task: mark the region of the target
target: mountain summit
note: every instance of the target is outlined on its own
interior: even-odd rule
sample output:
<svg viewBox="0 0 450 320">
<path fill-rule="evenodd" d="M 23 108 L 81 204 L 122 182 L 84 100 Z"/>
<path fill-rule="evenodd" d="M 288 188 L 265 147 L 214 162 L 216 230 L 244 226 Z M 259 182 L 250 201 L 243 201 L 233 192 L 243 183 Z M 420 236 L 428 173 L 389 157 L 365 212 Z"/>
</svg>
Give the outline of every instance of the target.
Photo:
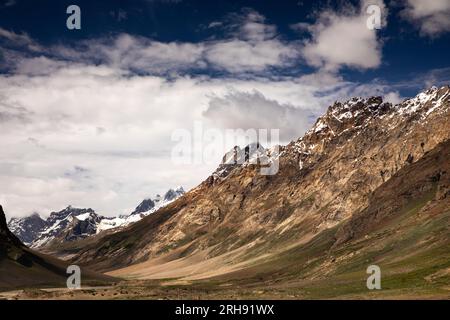
<svg viewBox="0 0 450 320">
<path fill-rule="evenodd" d="M 136 208 L 130 215 L 130 216 L 134 215 L 143 214 L 144 216 L 149 214 L 149 213 L 153 212 L 181 196 L 185 193 L 184 188 L 180 186 L 175 189 L 169 189 L 162 198 L 158 193 L 153 199 L 151 198 L 144 199 Z"/>
</svg>

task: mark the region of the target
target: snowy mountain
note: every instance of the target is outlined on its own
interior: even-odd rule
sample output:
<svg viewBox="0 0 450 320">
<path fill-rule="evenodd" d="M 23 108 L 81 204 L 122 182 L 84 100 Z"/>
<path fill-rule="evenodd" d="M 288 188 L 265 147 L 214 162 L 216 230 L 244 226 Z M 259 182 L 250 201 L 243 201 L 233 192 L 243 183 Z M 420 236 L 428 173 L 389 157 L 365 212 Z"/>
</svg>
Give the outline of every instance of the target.
<svg viewBox="0 0 450 320">
<path fill-rule="evenodd" d="M 28 246 L 33 242 L 33 240 L 37 238 L 40 233 L 44 229 L 46 225 L 46 221 L 40 217 L 36 212 L 30 216 L 22 218 L 13 218 L 9 221 L 8 226 L 9 230 L 19 238 L 22 242 Z"/>
<path fill-rule="evenodd" d="M 40 231 L 32 241 L 28 243 L 32 248 L 42 247 L 57 239 L 61 241 L 71 241 L 84 238 L 97 233 L 97 226 L 104 217 L 98 215 L 91 209 L 84 209 L 74 208 L 71 206 L 68 207 L 58 212 L 52 212 L 42 227 Z"/>
<path fill-rule="evenodd" d="M 8 228 L 25 244 L 33 248 L 42 248 L 58 241 L 73 241 L 85 238 L 99 233 L 105 230 L 123 227 L 140 220 L 144 217 L 154 212 L 180 197 L 186 192 L 181 186 L 167 191 L 163 198 L 159 195 L 152 199 L 150 198 L 142 201 L 131 214 L 114 217 L 106 217 L 99 215 L 92 209 L 86 209 L 74 208 L 70 206 L 58 212 L 52 212 L 46 220 L 43 219 L 37 214 L 22 218 L 12 218 L 8 224 Z"/>
<path fill-rule="evenodd" d="M 96 226 L 103 218 L 95 213 L 92 209 L 78 209 L 70 206 L 58 212 L 52 212 L 46 220 L 42 219 L 38 214 L 34 214 L 28 217 L 20 218 L 13 218 L 8 222 L 8 227 L 25 245 L 32 247 L 39 247 L 44 246 L 51 241 L 64 235 L 70 241 L 85 237 L 96 233 Z"/>
<path fill-rule="evenodd" d="M 223 156 L 222 161 L 218 167 L 207 180 L 208 184 L 213 184 L 224 179 L 235 169 L 240 167 L 244 167 L 252 165 L 259 165 L 267 170 L 271 167 L 274 161 L 278 160 L 282 149 L 279 145 L 274 146 L 270 148 L 266 148 L 258 142 L 249 144 L 243 148 L 236 146 L 233 148 Z M 275 171 L 272 173 L 276 175 L 277 167 L 270 169 Z"/>
<path fill-rule="evenodd" d="M 124 216 L 120 216 L 112 218 L 106 218 L 102 220 L 99 226 L 100 231 L 127 226 L 133 223 L 138 221 L 161 208 L 167 205 L 180 197 L 185 194 L 185 190 L 180 186 L 174 189 L 169 189 L 162 198 L 159 194 L 152 198 L 148 198 L 143 200 L 135 209 L 131 214 Z"/>
</svg>

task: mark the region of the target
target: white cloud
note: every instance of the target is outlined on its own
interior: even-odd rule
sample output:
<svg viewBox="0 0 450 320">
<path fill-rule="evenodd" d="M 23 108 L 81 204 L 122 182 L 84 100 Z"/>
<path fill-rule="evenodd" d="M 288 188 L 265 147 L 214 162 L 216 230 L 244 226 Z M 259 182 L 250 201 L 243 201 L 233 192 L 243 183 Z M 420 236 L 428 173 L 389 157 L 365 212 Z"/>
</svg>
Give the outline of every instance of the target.
<svg viewBox="0 0 450 320">
<path fill-rule="evenodd" d="M 91 207 L 106 215 L 122 213 L 150 195 L 163 192 L 174 185 L 182 185 L 189 189 L 196 185 L 213 171 L 228 147 L 215 153 L 216 161 L 211 164 L 176 165 L 170 161 L 172 131 L 182 128 L 191 130 L 195 121 L 201 121 L 208 128 L 260 127 L 281 127 L 283 137 L 289 139 L 299 136 L 309 123 L 333 101 L 361 92 L 361 88 L 326 74 L 294 79 L 281 79 L 273 81 L 267 79 L 239 80 L 230 78 L 186 77 L 179 76 L 171 80 L 158 76 L 123 74 L 113 67 L 67 64 L 41 73 L 23 74 L 0 76 L 0 113 L 9 113 L 2 121 L 0 128 L 0 142 L 2 149 L 0 156 L 0 200 L 10 215 L 24 215 L 36 211 L 44 215 L 70 204 L 83 207 Z M 81 174 L 74 174 L 74 167 L 85 168 Z"/>
<path fill-rule="evenodd" d="M 291 43 L 287 43 L 281 40 L 277 36 L 277 28 L 273 25 L 267 24 L 265 17 L 253 10 L 245 10 L 241 15 L 232 15 L 226 25 L 231 37 L 225 39 L 216 41 L 208 44 L 205 49 L 205 57 L 212 67 L 222 69 L 236 73 L 248 71 L 262 71 L 270 67 L 285 67 L 294 63 L 299 54 L 298 47 Z"/>
<path fill-rule="evenodd" d="M 210 28 L 215 28 L 220 27 L 224 24 L 222 22 L 218 21 L 214 21 L 210 23 L 209 23 L 207 27 Z"/>
<path fill-rule="evenodd" d="M 64 46 L 56 46 L 49 50 L 59 58 L 88 63 L 94 61 L 102 63 L 121 70 L 142 73 L 146 73 L 157 74 L 174 71 L 181 71 L 189 69 L 202 68 L 206 65 L 203 59 L 204 45 L 202 44 L 172 42 L 166 43 L 155 41 L 147 38 L 134 36 L 127 34 L 120 34 L 110 38 L 93 39 L 78 42 L 72 49 Z"/>
<path fill-rule="evenodd" d="M 222 97 L 213 97 L 209 102 L 208 109 L 204 112 L 204 116 L 212 121 L 212 123 L 220 128 L 243 129 L 279 129 L 281 141 L 288 142 L 299 137 L 309 128 L 310 122 L 307 116 L 311 115 L 311 110 L 297 108 L 291 105 L 286 104 L 282 104 L 275 100 L 268 99 L 261 93 L 257 91 L 247 92 L 240 92 L 232 91 Z"/>
<path fill-rule="evenodd" d="M 268 24 L 262 16 L 253 11 L 247 11 L 224 39 L 209 40 L 199 43 L 162 42 L 126 34 L 105 38 L 81 41 L 71 47 L 61 45 L 44 48 L 28 36 L 0 29 L 0 36 L 8 65 L 13 67 L 10 75 L 0 75 L 0 190 L 0 201 L 10 215 L 22 216 L 37 211 L 44 215 L 69 205 L 93 208 L 106 215 L 124 213 L 146 197 L 163 192 L 176 184 L 189 188 L 194 187 L 212 172 L 229 146 L 215 153 L 216 161 L 211 164 L 176 165 L 170 161 L 172 131 L 183 128 L 191 130 L 196 121 L 200 121 L 208 128 L 226 129 L 238 128 L 281 128 L 282 139 L 287 140 L 300 136 L 310 122 L 335 100 L 362 94 L 375 94 L 384 95 L 392 91 L 381 85 L 363 86 L 345 81 L 327 67 L 347 64 L 341 57 L 321 56 L 318 66 L 327 65 L 317 72 L 296 78 L 272 78 L 259 73 L 273 67 L 289 67 L 299 52 L 297 46 L 278 38 L 276 28 Z M 207 76 L 183 76 L 183 70 L 214 68 L 230 72 L 228 77 L 214 78 Z M 346 17 L 336 16 L 337 22 L 341 23 Z M 322 39 L 322 28 L 316 40 Z M 321 29 L 317 23 L 311 30 Z"/>
<path fill-rule="evenodd" d="M 335 71 L 344 66 L 363 69 L 368 69 L 378 67 L 381 63 L 381 43 L 377 37 L 376 30 L 372 30 L 367 27 L 367 21 L 370 16 L 366 13 L 367 1 L 362 1 L 360 8 L 356 8 L 348 6 L 343 8 L 341 12 L 337 12 L 330 10 L 325 10 L 320 13 L 315 23 L 310 25 L 302 23 L 291 26 L 295 29 L 307 30 L 311 35 L 311 39 L 304 42 L 303 56 L 308 64 L 331 71 Z M 373 1 L 369 4 L 376 4 L 380 7 L 382 14 L 382 21 L 385 25 L 386 19 L 387 11 L 382 1 Z"/>
<path fill-rule="evenodd" d="M 406 7 L 402 12 L 403 17 L 415 24 L 417 24 L 421 34 L 425 36 L 436 37 L 446 32 L 450 31 L 450 0 L 432 0 L 428 1 L 418 0 L 405 0 L 405 5 Z"/>
<path fill-rule="evenodd" d="M 396 104 L 401 103 L 404 99 L 404 97 L 403 99 L 398 91 L 392 91 L 394 92 L 389 92 L 384 95 L 383 98 L 384 101 L 389 102 L 395 105 Z"/>
<path fill-rule="evenodd" d="M 20 74 L 39 75 L 43 75 L 52 73 L 58 70 L 67 66 L 67 63 L 60 61 L 50 59 L 44 56 L 38 56 L 40 57 L 24 58 L 18 59 L 15 65 L 15 72 Z"/>
<path fill-rule="evenodd" d="M 255 41 L 261 41 L 273 38 L 277 35 L 277 28 L 273 25 L 269 25 L 265 23 L 265 17 L 255 11 L 250 11 L 245 15 L 243 16 L 243 20 L 239 28 L 239 36 L 246 40 Z"/>
<path fill-rule="evenodd" d="M 16 72 L 27 73 L 45 73 L 47 69 L 59 68 L 63 65 L 63 61 L 56 61 L 55 58 L 73 63 L 93 63 L 107 65 L 125 72 L 155 74 L 185 73 L 192 70 L 205 70 L 209 68 L 235 73 L 261 72 L 273 67 L 287 67 L 296 63 L 296 59 L 299 55 L 298 47 L 294 44 L 283 41 L 277 37 L 277 28 L 273 25 L 267 24 L 263 16 L 253 10 L 246 10 L 243 14 L 233 15 L 232 22 L 226 25 L 216 21 L 213 26 L 226 28 L 228 32 L 225 38 L 194 43 L 186 42 L 162 42 L 143 37 L 130 35 L 125 33 L 103 38 L 78 41 L 71 46 L 54 45 L 46 49 L 34 41 L 26 34 L 18 34 L 8 30 L 0 29 L 0 39 L 4 47 L 21 49 L 20 52 L 12 52 L 5 56 L 7 66 L 16 66 Z M 24 55 L 31 59 L 24 60 L 23 51 L 29 51 L 34 55 Z M 52 61 L 44 59 L 53 57 Z"/>
<path fill-rule="evenodd" d="M 282 67 L 288 65 L 290 60 L 296 56 L 297 52 L 292 48 L 283 44 L 277 40 L 271 40 L 257 41 L 253 43 L 240 40 L 232 40 L 228 41 L 220 41 L 210 46 L 207 50 L 206 55 L 207 59 L 213 66 L 224 69 L 228 71 L 237 73 L 247 71 L 262 71 L 271 66 L 275 66 Z"/>
</svg>

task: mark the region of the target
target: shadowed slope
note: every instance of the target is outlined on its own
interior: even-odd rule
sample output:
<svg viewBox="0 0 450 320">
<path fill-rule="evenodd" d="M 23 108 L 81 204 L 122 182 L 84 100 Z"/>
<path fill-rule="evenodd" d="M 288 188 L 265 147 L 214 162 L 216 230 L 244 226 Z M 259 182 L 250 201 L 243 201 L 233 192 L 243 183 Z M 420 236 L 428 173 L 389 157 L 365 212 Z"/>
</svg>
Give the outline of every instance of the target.
<svg viewBox="0 0 450 320">
<path fill-rule="evenodd" d="M 10 232 L 7 227 L 5 215 L 2 207 L 0 205 L 0 290 L 37 286 L 65 286 L 67 277 L 66 270 L 69 263 L 57 259 L 34 251 L 29 249 L 22 244 L 19 239 Z M 82 268 L 82 284 L 91 283 L 110 283 L 116 280 L 111 277 L 95 273 Z"/>
<path fill-rule="evenodd" d="M 417 297 L 421 296 L 450 297 L 450 203 L 450 141 L 446 141 L 428 153 L 419 161 L 402 169 L 372 193 L 367 208 L 335 227 L 320 233 L 308 242 L 272 256 L 250 267 L 214 278 L 216 281 L 237 283 L 242 286 L 263 286 L 292 293 L 302 293 L 309 297 L 321 298 L 370 296 L 377 297 Z M 373 264 L 380 266 L 382 273 L 382 291 L 369 292 L 366 287 L 366 268 Z"/>
</svg>

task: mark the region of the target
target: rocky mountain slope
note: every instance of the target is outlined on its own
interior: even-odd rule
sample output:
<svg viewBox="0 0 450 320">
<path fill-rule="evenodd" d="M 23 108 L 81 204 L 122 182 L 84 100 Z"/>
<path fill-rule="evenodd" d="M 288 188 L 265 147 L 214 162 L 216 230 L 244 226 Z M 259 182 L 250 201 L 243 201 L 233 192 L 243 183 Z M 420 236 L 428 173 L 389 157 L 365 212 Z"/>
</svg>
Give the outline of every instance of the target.
<svg viewBox="0 0 450 320">
<path fill-rule="evenodd" d="M 26 245 L 35 248 L 43 247 L 54 241 L 72 241 L 84 238 L 97 233 L 99 224 L 105 218 L 95 213 L 93 209 L 86 209 L 74 208 L 70 206 L 58 212 L 52 212 L 45 221 L 39 215 L 35 214 L 31 216 L 22 218 L 12 218 L 8 223 L 8 228 Z"/>
<path fill-rule="evenodd" d="M 291 246 L 286 250 L 276 251 L 255 263 L 249 264 L 214 279 L 217 284 L 225 283 L 239 285 L 240 290 L 248 291 L 256 286 L 263 287 L 268 294 L 277 292 L 281 296 L 319 298 L 393 298 L 398 299 L 423 297 L 448 299 L 450 294 L 448 285 L 450 281 L 450 194 L 450 139 L 428 152 L 419 160 L 402 168 L 369 195 L 367 207 L 355 213 L 348 219 L 335 226 L 317 234 L 307 242 Z M 382 290 L 368 291 L 365 284 L 367 277 L 366 269 L 370 265 L 378 265 L 382 273 Z M 115 273 L 133 275 L 132 266 Z M 267 245 L 254 254 L 259 256 L 269 249 Z M 151 268 L 135 272 L 139 274 L 156 270 Z"/>
<path fill-rule="evenodd" d="M 46 222 L 46 224 L 37 237 L 32 242 L 31 247 L 36 248 L 43 247 L 54 241 L 58 242 L 65 241 L 72 241 L 84 238 L 96 233 L 97 233 L 97 226 L 103 218 L 95 213 L 93 209 L 79 209 L 70 206 L 58 212 L 52 212 Z"/>
<path fill-rule="evenodd" d="M 5 290 L 9 289 L 39 285 L 65 285 L 67 277 L 66 270 L 68 263 L 33 251 L 25 247 L 21 242 L 8 228 L 6 222 L 6 218 L 2 206 L 0 206 L 0 290 Z M 109 283 L 116 280 L 114 278 L 95 273 L 83 268 L 82 271 L 82 280 L 85 284 L 94 282 Z"/>
<path fill-rule="evenodd" d="M 100 227 L 102 231 L 103 230 L 111 229 L 111 227 L 115 228 L 128 226 L 129 224 L 134 223 L 151 214 L 155 212 L 159 209 L 167 205 L 183 195 L 185 192 L 182 186 L 173 189 L 169 189 L 162 198 L 159 194 L 153 198 L 149 198 L 145 199 L 136 207 L 134 211 L 127 216 L 123 216 L 110 219 L 104 219 Z"/>
<path fill-rule="evenodd" d="M 86 209 L 74 208 L 70 206 L 58 212 L 52 212 L 45 221 L 37 214 L 22 218 L 12 218 L 8 223 L 8 227 L 24 244 L 33 248 L 37 248 L 42 249 L 67 242 L 83 239 L 107 230 L 111 232 L 117 231 L 120 227 L 124 227 L 141 219 L 173 201 L 185 193 L 182 187 L 174 189 L 169 189 L 163 197 L 158 195 L 153 199 L 146 199 L 130 214 L 126 216 L 112 217 L 106 217 L 99 215 L 92 209 Z"/>
<path fill-rule="evenodd" d="M 40 217 L 36 212 L 30 216 L 22 218 L 13 218 L 8 222 L 8 226 L 9 230 L 19 238 L 24 244 L 29 246 L 39 235 L 45 227 L 46 221 Z"/>
<path fill-rule="evenodd" d="M 112 298 L 133 299 L 178 298 L 233 299 L 241 298 L 254 299 L 304 298 L 371 299 L 404 299 L 419 298 L 450 299 L 449 287 L 450 279 L 450 253 L 448 249 L 450 242 L 450 161 L 450 140 L 428 152 L 419 160 L 401 169 L 369 195 L 369 205 L 349 219 L 316 235 L 307 242 L 294 244 L 278 251 L 272 251 L 266 247 L 263 253 L 257 251 L 255 255 L 263 258 L 244 265 L 236 265 L 223 273 L 223 259 L 218 258 L 202 259 L 194 254 L 177 260 L 173 254 L 164 256 L 111 272 L 120 276 L 126 276 L 142 280 L 129 280 L 126 284 L 97 291 L 99 295 Z M 382 290 L 366 290 L 366 267 L 372 264 L 378 265 L 382 272 Z M 42 299 L 50 297 L 62 299 L 90 299 L 93 291 L 81 290 L 72 295 L 61 291 L 41 294 Z M 168 275 L 173 275 L 177 270 L 184 275 L 175 280 L 166 279 Z M 165 278 L 160 281 L 143 282 L 144 278 Z M 194 264 L 188 275 L 185 260 Z M 202 276 L 208 276 L 203 279 L 195 270 L 203 266 Z M 19 298 L 37 298 L 24 293 Z"/>
<path fill-rule="evenodd" d="M 236 272 L 265 262 L 286 252 L 322 237 L 334 243 L 330 233 L 370 206 L 371 195 L 384 184 L 389 182 L 400 170 L 410 167 L 450 137 L 450 88 L 446 86 L 427 90 L 397 105 L 383 102 L 381 97 L 355 98 L 345 102 L 335 102 L 303 137 L 283 147 L 277 155 L 273 155 L 271 150 L 260 151 L 262 155 L 279 161 L 279 172 L 274 175 L 260 175 L 259 165 L 225 163 L 210 177 L 183 197 L 119 232 L 86 239 L 60 248 L 60 253 L 71 257 L 71 261 L 87 264 L 98 270 L 109 271 L 116 270 L 117 274 L 132 274 L 144 277 L 173 277 L 203 278 Z M 343 245 L 354 236 L 342 230 L 336 245 Z M 281 267 L 271 264 L 274 269 Z"/>
</svg>

